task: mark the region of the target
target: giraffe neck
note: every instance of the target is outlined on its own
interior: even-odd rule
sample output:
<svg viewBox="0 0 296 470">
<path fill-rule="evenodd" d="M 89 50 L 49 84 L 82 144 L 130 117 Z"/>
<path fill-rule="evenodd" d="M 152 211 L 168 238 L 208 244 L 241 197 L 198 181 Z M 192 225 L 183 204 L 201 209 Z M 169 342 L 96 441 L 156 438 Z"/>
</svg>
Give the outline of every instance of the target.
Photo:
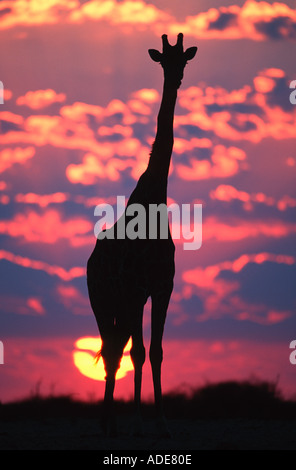
<svg viewBox="0 0 296 470">
<path fill-rule="evenodd" d="M 166 180 L 168 175 L 173 146 L 174 137 L 173 136 L 173 126 L 175 106 L 177 97 L 177 88 L 173 86 L 166 80 L 164 82 L 162 98 L 157 120 L 157 128 L 156 137 L 153 145 L 147 170 L 150 174 L 156 177 L 161 177 Z"/>
</svg>

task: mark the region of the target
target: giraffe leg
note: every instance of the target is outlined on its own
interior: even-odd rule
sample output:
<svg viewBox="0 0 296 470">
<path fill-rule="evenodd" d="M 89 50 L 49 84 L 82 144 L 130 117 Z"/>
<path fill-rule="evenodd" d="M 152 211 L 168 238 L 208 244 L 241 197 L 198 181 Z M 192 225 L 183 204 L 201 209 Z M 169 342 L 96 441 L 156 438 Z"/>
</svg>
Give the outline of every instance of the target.
<svg viewBox="0 0 296 470">
<path fill-rule="evenodd" d="M 143 339 L 143 331 L 142 327 L 143 313 L 143 307 L 137 316 L 135 316 L 136 320 L 133 331 L 132 336 L 132 347 L 130 353 L 131 357 L 134 367 L 134 400 L 136 416 L 135 417 L 135 422 L 134 435 L 142 435 L 142 428 L 141 409 L 140 411 L 141 403 L 141 396 L 142 374 L 142 368 L 145 361 L 145 349 Z"/>
<path fill-rule="evenodd" d="M 161 366 L 163 357 L 162 342 L 163 335 L 166 316 L 168 306 L 172 290 L 171 289 L 164 292 L 152 296 L 152 316 L 151 337 L 151 341 L 149 355 L 152 369 L 153 383 L 154 387 L 155 407 L 156 411 L 157 427 L 161 435 L 168 437 L 171 437 L 165 421 L 163 410 L 162 392 L 161 385 Z"/>
<path fill-rule="evenodd" d="M 115 385 L 115 374 L 113 375 L 106 376 L 105 389 L 104 401 L 104 405 L 101 422 L 102 426 L 103 432 L 107 437 L 117 437 L 117 428 L 113 397 Z"/>
<path fill-rule="evenodd" d="M 112 336 L 112 340 L 103 341 L 103 344 L 101 354 L 103 358 L 106 374 L 105 383 L 104 406 L 102 417 L 102 426 L 104 434 L 110 437 L 117 437 L 117 428 L 115 411 L 114 406 L 114 394 L 116 373 L 120 366 L 120 362 L 122 357 L 124 348 L 127 343 L 129 338 L 128 334 L 122 333 L 119 329 L 115 327 Z"/>
</svg>

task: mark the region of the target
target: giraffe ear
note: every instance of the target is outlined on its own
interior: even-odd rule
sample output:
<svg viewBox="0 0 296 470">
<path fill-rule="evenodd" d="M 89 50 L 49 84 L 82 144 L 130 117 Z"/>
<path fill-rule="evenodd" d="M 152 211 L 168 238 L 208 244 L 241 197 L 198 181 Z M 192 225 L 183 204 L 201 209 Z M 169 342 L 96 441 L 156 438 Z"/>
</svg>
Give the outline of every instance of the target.
<svg viewBox="0 0 296 470">
<path fill-rule="evenodd" d="M 162 56 L 162 54 L 158 51 L 154 49 L 149 49 L 148 52 L 152 60 L 156 62 L 161 62 Z"/>
<path fill-rule="evenodd" d="M 185 57 L 186 61 L 192 60 L 195 56 L 197 51 L 197 47 L 191 47 L 187 49 L 184 54 L 185 54 Z"/>
</svg>

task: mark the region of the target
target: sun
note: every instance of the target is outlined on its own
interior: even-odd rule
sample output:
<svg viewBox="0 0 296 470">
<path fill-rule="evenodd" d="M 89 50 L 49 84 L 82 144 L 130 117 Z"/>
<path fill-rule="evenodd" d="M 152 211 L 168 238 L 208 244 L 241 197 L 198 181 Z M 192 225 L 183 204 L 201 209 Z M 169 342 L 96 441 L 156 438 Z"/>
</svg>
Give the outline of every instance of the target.
<svg viewBox="0 0 296 470">
<path fill-rule="evenodd" d="M 102 346 L 102 340 L 98 337 L 81 337 L 75 341 L 75 349 L 73 352 L 73 361 L 78 370 L 85 376 L 94 380 L 105 381 L 105 372 L 102 357 L 96 364 L 95 359 L 95 355 Z M 131 338 L 125 348 L 120 367 L 116 374 L 116 379 L 120 379 L 126 376 L 128 372 L 133 371 L 133 365 L 129 354 L 132 344 Z"/>
</svg>

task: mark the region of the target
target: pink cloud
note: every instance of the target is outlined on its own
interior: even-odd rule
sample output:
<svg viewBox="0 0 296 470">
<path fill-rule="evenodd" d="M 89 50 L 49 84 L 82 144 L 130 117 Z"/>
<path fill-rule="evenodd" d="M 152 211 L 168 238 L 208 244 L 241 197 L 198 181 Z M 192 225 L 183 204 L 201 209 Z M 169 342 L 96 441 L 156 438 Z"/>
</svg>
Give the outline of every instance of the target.
<svg viewBox="0 0 296 470">
<path fill-rule="evenodd" d="M 96 197 L 87 197 L 83 195 L 77 195 L 68 193 L 58 192 L 56 193 L 47 194 L 27 193 L 25 194 L 19 193 L 14 196 L 14 201 L 21 204 L 25 204 L 36 205 L 42 208 L 45 208 L 52 204 L 62 204 L 67 201 L 71 201 L 80 204 L 84 205 L 86 207 L 94 207 L 99 204 L 107 204 L 116 205 L 116 197 L 111 196 L 106 198 Z M 3 190 L 7 188 L 6 182 L 0 182 L 0 190 Z"/>
<path fill-rule="evenodd" d="M 274 87 L 286 77 L 281 69 L 270 68 L 260 72 L 254 80 L 254 86 L 245 86 L 237 90 L 228 91 L 220 87 L 195 86 L 180 91 L 179 103 L 183 112 L 175 116 L 175 153 L 179 155 L 186 154 L 188 163 L 184 165 L 179 158 L 175 160 L 172 168 L 184 181 L 231 177 L 248 168 L 245 152 L 237 146 L 213 145 L 213 136 L 232 142 L 246 141 L 257 143 L 268 137 L 279 140 L 296 138 L 296 109 L 283 110 L 272 97 Z M 70 182 L 88 185 L 95 184 L 100 178 L 118 182 L 123 171 L 127 169 L 135 180 L 145 169 L 148 161 L 150 148 L 155 131 L 155 103 L 160 100 L 157 90 L 144 88 L 132 93 L 125 103 L 117 99 L 112 100 L 104 107 L 78 102 L 60 108 L 60 115 L 32 115 L 25 119 L 13 113 L 3 112 L 1 117 L 10 125 L 16 124 L 20 130 L 9 130 L 0 136 L 0 143 L 7 146 L 14 144 L 30 144 L 36 146 L 50 145 L 57 148 L 74 149 L 81 152 L 81 161 L 66 166 L 66 176 Z M 212 149 L 211 160 L 198 160 L 198 150 L 202 149 Z M 132 125 L 140 122 L 145 124 L 145 133 L 140 138 Z M 193 127 L 199 129 L 201 137 L 192 137 L 187 129 Z M 250 111 L 258 107 L 258 112 Z M 94 116 L 91 121 L 89 115 Z"/>
<path fill-rule="evenodd" d="M 216 8 L 210 8 L 208 11 L 200 13 L 194 16 L 188 16 L 183 23 L 172 22 L 168 31 L 172 34 L 177 34 L 181 30 L 184 34 L 204 39 L 249 39 L 258 41 L 269 39 L 295 39 L 296 11 L 285 4 L 277 2 L 269 3 L 263 1 L 247 0 L 241 7 L 237 5 L 223 6 Z"/>
<path fill-rule="evenodd" d="M 61 302 L 68 309 L 75 315 L 87 315 L 91 314 L 91 309 L 89 299 L 88 297 L 83 296 L 81 292 L 76 288 L 74 286 L 61 284 L 57 288 L 57 292 Z"/>
<path fill-rule="evenodd" d="M 1 3 L 1 28 L 5 29 L 20 26 L 36 26 L 44 24 L 71 23 L 83 23 L 87 21 L 103 22 L 115 27 L 121 26 L 123 33 L 129 34 L 131 27 L 140 29 L 149 28 L 158 35 L 166 31 L 173 35 L 178 34 L 181 30 L 185 35 L 189 35 L 203 39 L 240 39 L 245 38 L 258 41 L 269 39 L 295 39 L 295 32 L 296 14 L 294 10 L 284 3 L 275 2 L 270 4 L 264 1 L 247 0 L 242 6 L 234 5 L 212 8 L 193 16 L 187 16 L 185 20 L 181 22 L 166 10 L 140 0 L 125 0 L 120 2 L 115 0 L 90 0 L 81 4 L 78 0 L 50 0 L 40 3 L 23 0 L 6 0 Z"/>
<path fill-rule="evenodd" d="M 27 303 L 28 307 L 29 307 L 36 313 L 40 315 L 42 315 L 46 312 L 45 311 L 40 299 L 35 297 L 30 297 L 29 299 L 28 297 Z"/>
<path fill-rule="evenodd" d="M 60 108 L 60 115 L 73 121 L 83 122 L 87 122 L 87 115 L 89 114 L 96 117 L 99 120 L 100 117 L 104 115 L 104 108 L 97 105 L 93 105 L 81 102 L 75 102 L 71 105 L 67 105 Z"/>
<path fill-rule="evenodd" d="M 219 278 L 219 274 L 225 270 L 237 273 L 241 271 L 247 264 L 252 263 L 261 264 L 267 261 L 281 264 L 294 265 L 296 261 L 295 257 L 284 255 L 279 255 L 263 252 L 255 254 L 244 254 L 232 261 L 225 261 L 204 268 L 198 267 L 190 270 L 184 271 L 182 277 L 184 282 L 188 285 L 193 285 L 197 290 L 199 297 L 204 301 L 204 313 L 200 314 L 196 319 L 198 321 L 204 321 L 213 318 L 220 318 L 224 316 L 234 316 L 239 320 L 243 321 L 248 320 L 258 323 L 267 325 L 281 322 L 293 314 L 289 311 L 283 310 L 267 309 L 262 305 L 243 301 L 236 293 L 241 284 L 236 280 L 230 280 Z M 189 294 L 192 295 L 192 290 Z"/>
<path fill-rule="evenodd" d="M 226 202 L 230 202 L 233 200 L 238 200 L 242 202 L 245 210 L 252 210 L 255 203 L 260 203 L 269 206 L 277 207 L 280 211 L 284 211 L 290 208 L 296 207 L 296 199 L 290 196 L 285 195 L 277 201 L 272 197 L 260 192 L 261 193 L 249 193 L 245 191 L 239 190 L 232 186 L 222 184 L 224 185 L 220 185 L 215 189 L 210 192 L 210 197 L 214 200 L 218 200 Z"/>
<path fill-rule="evenodd" d="M 38 194 L 34 193 L 20 194 L 16 194 L 14 198 L 16 202 L 26 204 L 36 204 L 43 208 L 44 208 L 53 203 L 58 204 L 62 203 L 68 200 L 69 200 L 69 195 L 65 194 L 66 193 L 56 192 L 58 193 L 46 194 Z"/>
<path fill-rule="evenodd" d="M 230 241 L 239 241 L 245 239 L 264 237 L 279 238 L 283 238 L 296 233 L 296 224 L 283 222 L 277 220 L 267 221 L 241 220 L 235 219 L 235 223 L 229 224 L 222 222 L 214 216 L 211 216 L 203 221 L 203 226 L 202 231 L 203 241 L 209 240 Z"/>
<path fill-rule="evenodd" d="M 84 267 L 73 267 L 67 270 L 62 267 L 49 264 L 45 262 L 37 260 L 33 260 L 29 258 L 17 255 L 14 254 L 5 250 L 0 250 L 0 260 L 4 259 L 10 262 L 21 266 L 27 268 L 43 271 L 52 276 L 56 276 L 65 281 L 69 281 L 78 277 L 85 276 L 86 272 Z"/>
<path fill-rule="evenodd" d="M 1 10 L 4 14 L 1 17 L 1 24 L 0 28 L 3 29 L 12 28 L 18 26 L 32 26 L 32 27 L 44 24 L 54 24 L 58 22 L 64 14 L 70 11 L 74 8 L 78 8 L 80 3 L 76 0 L 47 0 L 40 2 L 32 0 L 4 0 L 1 4 Z"/>
<path fill-rule="evenodd" d="M 244 310 L 237 315 L 238 320 L 242 321 L 246 321 L 246 320 L 255 322 L 262 325 L 271 325 L 279 323 L 291 317 L 291 311 L 284 311 L 272 310 L 268 311 L 264 317 L 260 311 L 260 305 L 257 309 L 252 306 L 251 308 L 249 304 L 240 302 L 240 307 Z M 236 302 L 237 307 L 239 302 Z"/>
<path fill-rule="evenodd" d="M 235 175 L 241 168 L 240 162 L 246 159 L 246 155 L 244 151 L 236 147 L 231 147 L 227 148 L 222 145 L 215 146 L 210 162 L 209 160 L 203 160 L 191 159 L 191 166 L 187 166 L 182 164 L 175 164 L 176 171 L 179 177 L 186 180 L 199 180 L 213 178 L 223 178 Z"/>
<path fill-rule="evenodd" d="M 7 148 L 0 151 L 0 173 L 5 171 L 15 164 L 17 163 L 22 164 L 26 162 L 32 158 L 35 154 L 35 148 L 31 146 L 24 148 L 19 147 L 13 148 Z"/>
<path fill-rule="evenodd" d="M 255 143 L 259 142 L 264 138 L 270 137 L 274 139 L 281 140 L 296 137 L 296 109 L 284 110 L 273 99 L 272 92 L 276 85 L 285 78 L 285 73 L 280 69 L 271 68 L 261 71 L 254 79 L 254 87 L 248 86 L 230 92 L 220 87 L 192 87 L 180 91 L 179 104 L 188 112 L 176 116 L 175 122 L 177 132 L 183 132 L 184 125 L 197 126 L 206 136 L 206 132 L 212 132 L 218 137 L 232 141 L 246 140 Z M 217 109 L 213 112 L 209 112 L 209 108 L 214 104 Z M 252 112 L 248 110 L 258 107 L 258 112 Z"/>
<path fill-rule="evenodd" d="M 66 100 L 66 95 L 63 93 L 56 93 L 53 89 L 43 90 L 29 91 L 24 95 L 19 97 L 16 101 L 16 105 L 25 105 L 33 109 L 40 109 L 49 106 L 54 103 L 60 103 Z"/>
<path fill-rule="evenodd" d="M 12 314 L 27 315 L 45 315 L 45 310 L 43 306 L 40 298 L 35 297 L 23 298 L 14 296 L 4 295 L 0 295 L 1 306 L 1 310 L 7 314 L 12 313 Z"/>
<path fill-rule="evenodd" d="M 134 0 L 136 1 L 127 0 L 120 2 L 113 0 L 91 0 L 81 5 L 80 9 L 75 9 L 69 16 L 69 22 L 80 22 L 85 20 L 102 21 L 106 21 L 115 25 L 125 24 L 132 25 L 146 25 L 153 24 L 160 21 L 166 21 L 171 18 L 169 14 L 163 11 L 152 4 L 148 4 L 141 0 Z"/>
<path fill-rule="evenodd" d="M 91 223 L 88 220 L 78 217 L 64 221 L 57 210 L 52 209 L 45 211 L 41 215 L 32 210 L 27 210 L 25 214 L 20 213 L 15 215 L 13 219 L 0 221 L 0 233 L 8 235 L 12 237 L 19 237 L 30 243 L 43 243 L 47 244 L 55 243 L 62 239 L 68 240 L 70 245 L 75 246 L 79 245 L 80 240 L 83 244 L 87 239 L 87 243 L 92 242 L 95 236 L 87 237 L 85 241 L 85 235 L 89 235 L 93 228 Z"/>
</svg>

